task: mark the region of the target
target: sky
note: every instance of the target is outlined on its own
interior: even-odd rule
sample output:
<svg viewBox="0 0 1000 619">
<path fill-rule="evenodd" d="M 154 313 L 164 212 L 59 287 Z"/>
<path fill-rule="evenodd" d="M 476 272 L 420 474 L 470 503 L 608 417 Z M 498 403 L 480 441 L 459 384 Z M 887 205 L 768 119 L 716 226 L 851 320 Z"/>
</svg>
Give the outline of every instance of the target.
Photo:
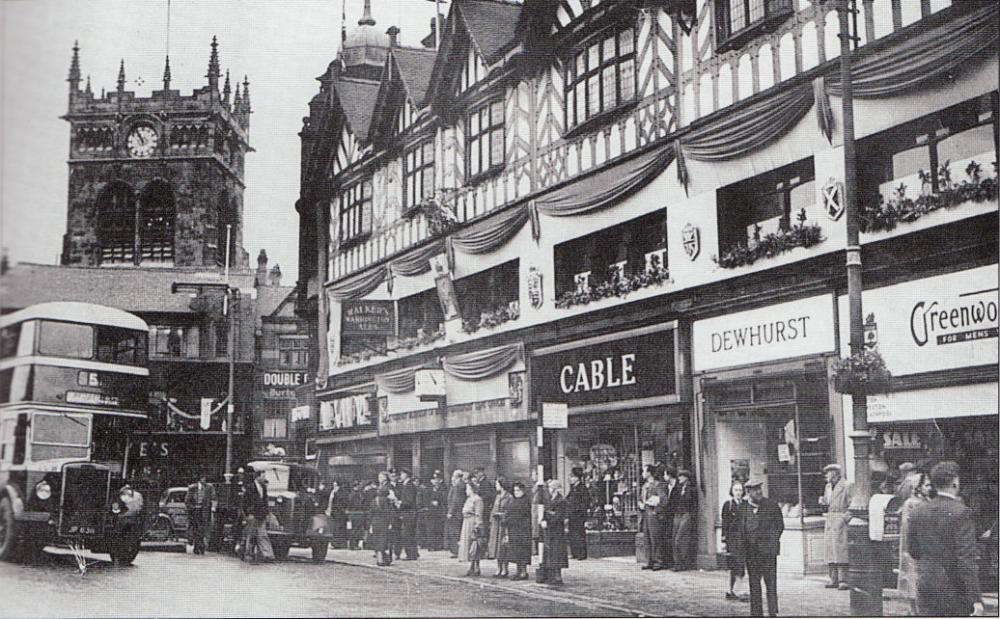
<svg viewBox="0 0 1000 619">
<path fill-rule="evenodd" d="M 143 98 L 161 86 L 168 41 L 168 0 L 0 0 L 0 217 L 0 242 L 12 262 L 57 263 L 66 226 L 68 172 L 69 124 L 59 117 L 66 113 L 68 90 L 67 78 L 74 42 L 79 40 L 81 73 L 90 76 L 94 93 L 115 88 L 120 59 L 125 61 L 127 88 Z M 323 73 L 339 48 L 342 4 L 346 10 L 348 29 L 355 26 L 363 10 L 363 0 L 170 0 L 169 49 L 173 88 L 187 96 L 205 84 L 212 35 L 218 36 L 221 69 L 230 69 L 234 81 L 249 76 L 252 106 L 250 141 L 256 152 L 248 155 L 245 163 L 244 243 L 253 264 L 260 249 L 266 249 L 271 265 L 280 264 L 285 284 L 293 284 L 297 276 L 298 221 L 294 206 L 299 190 L 299 132 L 311 98 L 320 87 L 315 78 Z M 435 5 L 431 0 L 372 0 L 372 12 L 380 30 L 397 24 L 402 45 L 418 46 L 428 32 Z"/>
</svg>

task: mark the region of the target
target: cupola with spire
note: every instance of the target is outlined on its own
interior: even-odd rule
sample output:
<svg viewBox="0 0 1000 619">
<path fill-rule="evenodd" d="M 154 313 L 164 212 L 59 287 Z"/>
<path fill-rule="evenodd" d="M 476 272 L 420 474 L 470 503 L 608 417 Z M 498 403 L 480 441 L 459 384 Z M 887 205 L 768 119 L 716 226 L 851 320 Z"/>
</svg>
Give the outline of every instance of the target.
<svg viewBox="0 0 1000 619">
<path fill-rule="evenodd" d="M 363 16 L 359 19 L 357 26 L 348 33 L 343 43 L 342 54 L 346 75 L 370 79 L 378 79 L 383 66 L 387 57 L 387 53 L 391 43 L 388 35 L 376 28 L 376 22 L 372 15 L 371 6 L 371 0 L 365 0 Z"/>
</svg>

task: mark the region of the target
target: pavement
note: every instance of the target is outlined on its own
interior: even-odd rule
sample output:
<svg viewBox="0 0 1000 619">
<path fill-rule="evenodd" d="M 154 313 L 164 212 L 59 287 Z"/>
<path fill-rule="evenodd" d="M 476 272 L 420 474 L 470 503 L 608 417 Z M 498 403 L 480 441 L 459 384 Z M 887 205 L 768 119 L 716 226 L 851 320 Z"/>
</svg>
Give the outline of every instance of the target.
<svg viewBox="0 0 1000 619">
<path fill-rule="evenodd" d="M 386 568 L 376 567 L 373 552 L 362 550 L 331 549 L 327 560 L 355 566 L 445 580 L 470 587 L 491 588 L 520 596 L 527 596 L 554 602 L 586 604 L 633 616 L 749 616 L 749 603 L 724 599 L 728 584 L 728 571 L 691 570 L 682 572 L 664 571 L 653 572 L 641 570 L 633 557 L 612 557 L 579 561 L 570 559 L 570 568 L 563 571 L 564 586 L 541 585 L 534 582 L 534 568 L 529 569 L 532 578 L 528 581 L 513 581 L 491 578 L 496 570 L 496 562 L 483 560 L 481 564 L 482 577 L 464 577 L 468 564 L 459 562 L 444 551 L 422 551 L 417 561 L 398 560 Z M 825 579 L 816 577 L 799 578 L 779 575 L 779 610 L 783 616 L 850 616 L 850 592 L 825 589 Z M 905 616 L 910 614 L 909 604 L 890 589 L 884 603 L 884 616 Z M 986 602 L 993 615 L 997 615 L 996 596 Z M 744 580 L 741 592 L 747 591 Z"/>
</svg>

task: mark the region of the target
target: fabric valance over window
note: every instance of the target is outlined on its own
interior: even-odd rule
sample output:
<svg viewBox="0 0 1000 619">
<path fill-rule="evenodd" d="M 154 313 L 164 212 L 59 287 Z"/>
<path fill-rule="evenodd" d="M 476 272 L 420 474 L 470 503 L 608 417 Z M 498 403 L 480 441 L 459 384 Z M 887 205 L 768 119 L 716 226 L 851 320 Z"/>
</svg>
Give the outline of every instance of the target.
<svg viewBox="0 0 1000 619">
<path fill-rule="evenodd" d="M 334 301 L 339 301 L 362 298 L 369 294 L 386 280 L 386 270 L 383 266 L 350 277 L 333 284 L 329 289 L 331 297 Z"/>
<path fill-rule="evenodd" d="M 654 149 L 626 162 L 610 167 L 536 199 L 534 205 L 540 213 L 554 217 L 577 216 L 612 206 L 645 186 L 665 170 L 674 159 L 674 148 L 671 143 Z"/>
<path fill-rule="evenodd" d="M 475 381 L 495 376 L 508 368 L 515 362 L 523 357 L 523 346 L 520 342 L 513 345 L 445 357 L 442 366 L 446 373 L 461 380 Z"/>
</svg>

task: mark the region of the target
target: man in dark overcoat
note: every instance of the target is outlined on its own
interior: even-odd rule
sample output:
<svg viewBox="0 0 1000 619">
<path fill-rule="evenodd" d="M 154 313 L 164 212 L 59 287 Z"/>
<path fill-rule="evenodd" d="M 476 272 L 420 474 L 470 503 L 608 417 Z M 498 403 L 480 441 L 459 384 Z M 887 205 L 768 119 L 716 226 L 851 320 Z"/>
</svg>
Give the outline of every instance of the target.
<svg viewBox="0 0 1000 619">
<path fill-rule="evenodd" d="M 463 516 L 462 512 L 466 498 L 465 484 L 462 470 L 456 469 L 453 473 L 451 483 L 448 494 L 446 515 L 445 534 L 446 545 L 452 558 L 458 558 L 458 544 L 463 522 Z"/>
<path fill-rule="evenodd" d="M 554 585 L 563 585 L 561 570 L 569 567 L 566 540 L 566 529 L 568 518 L 566 499 L 562 496 L 562 483 L 557 480 L 549 480 L 547 485 L 548 489 L 548 497 L 545 504 L 543 518 L 540 524 L 542 529 L 543 545 L 541 568 L 536 575 L 536 582 Z"/>
<path fill-rule="evenodd" d="M 417 499 L 418 489 L 411 478 L 409 470 L 404 468 L 399 470 L 399 480 L 395 491 L 399 502 L 399 519 L 400 523 L 399 544 L 401 554 L 405 554 L 405 560 L 416 560 L 419 556 L 417 548 L 416 528 L 417 522 Z"/>
<path fill-rule="evenodd" d="M 445 486 L 441 471 L 435 471 L 431 479 L 431 485 L 426 490 L 423 515 L 424 519 L 424 528 L 426 537 L 424 542 L 426 549 L 434 551 L 443 549 L 443 536 L 448 504 L 448 488 Z"/>
<path fill-rule="evenodd" d="M 958 463 L 951 461 L 937 463 L 930 471 L 931 484 L 937 492 L 936 497 L 918 506 L 910 517 L 908 544 L 909 553 L 917 562 L 917 608 L 920 616 L 967 616 L 973 613 L 982 614 L 984 609 L 978 578 L 975 523 L 972 510 L 959 498 L 960 480 Z"/>
<path fill-rule="evenodd" d="M 585 523 L 589 513 L 591 500 L 589 492 L 582 480 L 583 470 L 577 467 L 572 469 L 569 480 L 570 487 L 566 497 L 569 524 L 568 535 L 568 540 L 571 554 L 574 559 L 582 560 L 587 558 L 587 547 Z"/>
<path fill-rule="evenodd" d="M 197 481 L 188 487 L 185 501 L 185 505 L 188 518 L 188 537 L 193 546 L 193 554 L 204 554 L 206 546 L 206 537 L 208 533 L 211 519 L 212 504 L 215 500 L 214 487 L 207 482 L 207 476 L 202 473 Z"/>
<path fill-rule="evenodd" d="M 681 469 L 678 473 L 677 482 L 671 494 L 669 505 L 672 516 L 673 568 L 676 572 L 694 568 L 694 556 L 696 536 L 697 504 L 697 490 L 691 482 L 691 472 L 686 469 Z"/>
<path fill-rule="evenodd" d="M 784 528 L 783 516 L 777 503 L 763 495 L 762 480 L 751 480 L 745 484 L 748 494 L 748 500 L 742 507 L 742 524 L 750 592 L 751 616 L 759 617 L 763 616 L 763 608 L 761 579 L 767 589 L 768 616 L 778 616 L 777 579 L 777 557 L 780 552 L 780 537 Z"/>
</svg>

